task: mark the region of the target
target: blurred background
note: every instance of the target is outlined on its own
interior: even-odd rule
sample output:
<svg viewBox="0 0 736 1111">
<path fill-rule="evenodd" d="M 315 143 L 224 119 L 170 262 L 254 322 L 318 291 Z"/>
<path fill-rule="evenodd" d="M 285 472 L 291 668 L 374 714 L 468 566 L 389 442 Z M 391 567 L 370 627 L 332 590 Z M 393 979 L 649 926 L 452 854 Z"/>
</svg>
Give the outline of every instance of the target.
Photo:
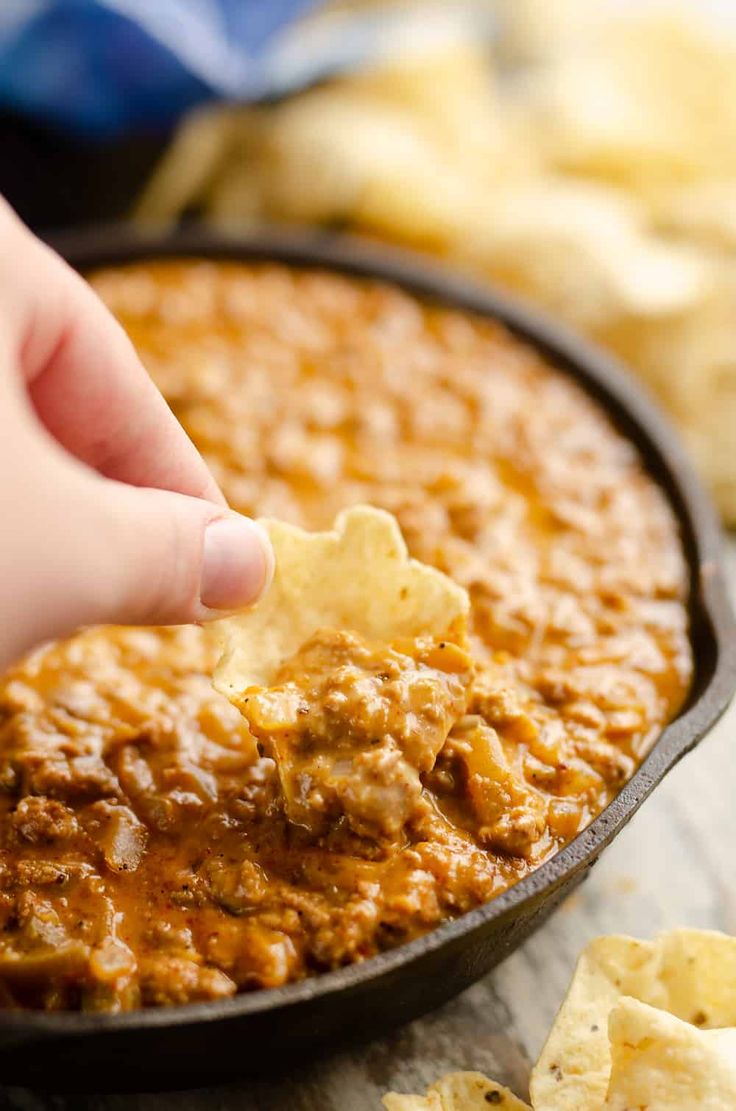
<svg viewBox="0 0 736 1111">
<path fill-rule="evenodd" d="M 167 228 L 192 219 L 242 229 L 265 223 L 339 228 L 441 257 L 462 270 L 517 291 L 618 354 L 643 378 L 675 419 L 728 524 L 736 524 L 736 9 L 734 0 L 383 0 L 266 0 L 3 0 L 0 4 L 0 190 L 39 232 L 115 219 Z"/>
</svg>

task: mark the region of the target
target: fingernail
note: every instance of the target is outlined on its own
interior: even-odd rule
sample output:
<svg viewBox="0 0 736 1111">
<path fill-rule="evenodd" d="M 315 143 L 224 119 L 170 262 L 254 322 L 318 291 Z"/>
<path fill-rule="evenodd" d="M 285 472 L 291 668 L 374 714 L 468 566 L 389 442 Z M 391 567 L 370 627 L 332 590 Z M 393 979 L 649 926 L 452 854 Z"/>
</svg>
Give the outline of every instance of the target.
<svg viewBox="0 0 736 1111">
<path fill-rule="evenodd" d="M 200 591 L 200 602 L 208 609 L 231 610 L 243 607 L 257 600 L 270 583 L 273 574 L 274 558 L 270 541 L 264 529 L 254 521 L 234 513 L 211 521 L 205 531 Z"/>
</svg>

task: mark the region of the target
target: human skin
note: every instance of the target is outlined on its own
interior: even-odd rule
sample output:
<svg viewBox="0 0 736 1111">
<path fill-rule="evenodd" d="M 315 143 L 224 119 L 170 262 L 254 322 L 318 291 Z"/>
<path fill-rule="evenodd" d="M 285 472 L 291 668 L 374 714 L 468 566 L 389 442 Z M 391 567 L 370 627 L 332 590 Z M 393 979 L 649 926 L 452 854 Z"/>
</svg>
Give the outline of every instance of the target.
<svg viewBox="0 0 736 1111">
<path fill-rule="evenodd" d="M 87 284 L 26 228 L 0 198 L 0 666 L 6 666 L 40 641 L 67 634 L 82 625 L 101 623 L 161 624 L 205 621 L 254 601 L 268 585 L 273 571 L 273 556 L 267 536 L 254 522 L 229 510 L 207 467 L 145 371 L 125 333 Z"/>
</svg>

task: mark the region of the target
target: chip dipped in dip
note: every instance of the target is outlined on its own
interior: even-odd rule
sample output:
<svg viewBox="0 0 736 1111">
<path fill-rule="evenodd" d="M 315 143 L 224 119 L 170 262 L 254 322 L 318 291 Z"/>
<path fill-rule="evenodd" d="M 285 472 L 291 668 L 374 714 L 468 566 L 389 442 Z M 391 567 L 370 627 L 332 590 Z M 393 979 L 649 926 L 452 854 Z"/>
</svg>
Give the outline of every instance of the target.
<svg viewBox="0 0 736 1111">
<path fill-rule="evenodd" d="M 395 519 L 384 511 L 361 505 L 341 513 L 332 532 L 312 534 L 277 521 L 262 521 L 271 538 L 276 559 L 275 581 L 267 598 L 242 614 L 214 624 L 225 649 L 213 681 L 242 712 L 262 751 L 277 763 L 287 819 L 312 834 L 334 832 L 343 820 L 352 834 L 380 841 L 395 841 L 423 805 L 422 775 L 431 772 L 453 726 L 465 714 L 475 667 L 467 649 L 468 595 L 445 575 L 410 558 Z M 308 632 L 308 639 L 294 652 L 290 649 Z M 382 641 L 370 640 L 380 629 Z"/>
</svg>

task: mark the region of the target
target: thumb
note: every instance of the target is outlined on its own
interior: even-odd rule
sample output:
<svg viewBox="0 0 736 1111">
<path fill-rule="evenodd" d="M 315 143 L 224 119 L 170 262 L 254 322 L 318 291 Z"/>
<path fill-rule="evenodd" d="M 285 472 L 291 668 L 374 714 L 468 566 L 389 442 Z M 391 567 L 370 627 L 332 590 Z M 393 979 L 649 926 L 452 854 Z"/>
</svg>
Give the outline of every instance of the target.
<svg viewBox="0 0 736 1111">
<path fill-rule="evenodd" d="M 105 545 L 88 572 L 101 589 L 93 604 L 101 607 L 101 620 L 133 624 L 176 624 L 210 619 L 255 602 L 269 584 L 273 574 L 273 553 L 268 535 L 255 521 L 208 501 L 168 491 L 138 488 L 99 479 L 92 507 L 97 529 L 104 526 L 108 531 Z M 93 504 L 101 492 L 104 499 L 104 511 Z"/>
<path fill-rule="evenodd" d="M 133 487 L 104 478 L 64 458 L 56 458 L 55 481 L 40 487 L 47 468 L 37 470 L 30 462 L 13 492 L 23 496 L 0 554 L 4 627 L 0 641 L 0 664 L 7 663 L 41 640 L 65 635 L 85 624 L 174 624 L 207 620 L 255 601 L 270 582 L 273 572 L 273 554 L 267 534 L 254 521 L 204 500 L 169 491 Z"/>
</svg>

